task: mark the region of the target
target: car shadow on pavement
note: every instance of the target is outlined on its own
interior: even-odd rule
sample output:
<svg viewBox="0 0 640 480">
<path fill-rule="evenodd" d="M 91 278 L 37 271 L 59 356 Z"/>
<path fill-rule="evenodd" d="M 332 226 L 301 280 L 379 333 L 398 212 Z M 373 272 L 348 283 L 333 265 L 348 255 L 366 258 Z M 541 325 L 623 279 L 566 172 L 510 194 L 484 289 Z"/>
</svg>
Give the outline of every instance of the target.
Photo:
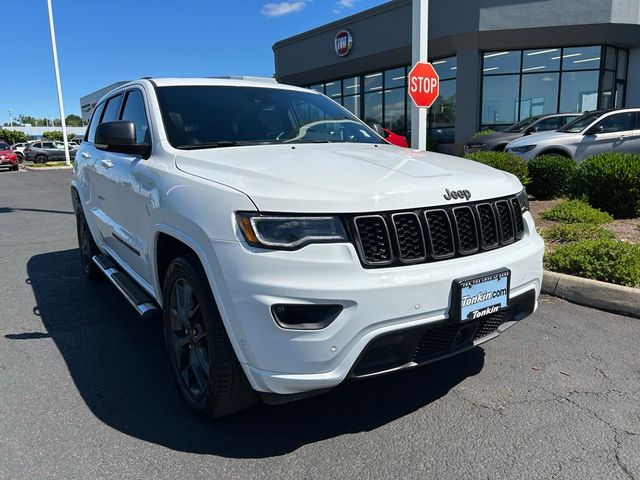
<svg viewBox="0 0 640 480">
<path fill-rule="evenodd" d="M 107 425 L 125 434 L 179 451 L 239 458 L 261 458 L 286 454 L 308 444 L 346 434 L 373 430 L 430 404 L 468 377 L 478 374 L 484 366 L 484 350 L 476 348 L 458 356 L 427 366 L 363 381 L 347 383 L 326 394 L 280 406 L 259 405 L 246 411 L 214 421 L 205 421 L 190 413 L 183 402 L 173 379 L 165 352 L 160 321 L 142 321 L 107 281 L 88 282 L 81 271 L 78 251 L 74 249 L 36 255 L 29 260 L 27 283 L 31 284 L 46 333 L 5 337 L 29 341 L 46 341 L 40 339 L 50 335 L 61 353 L 81 397 L 95 415 Z"/>
</svg>

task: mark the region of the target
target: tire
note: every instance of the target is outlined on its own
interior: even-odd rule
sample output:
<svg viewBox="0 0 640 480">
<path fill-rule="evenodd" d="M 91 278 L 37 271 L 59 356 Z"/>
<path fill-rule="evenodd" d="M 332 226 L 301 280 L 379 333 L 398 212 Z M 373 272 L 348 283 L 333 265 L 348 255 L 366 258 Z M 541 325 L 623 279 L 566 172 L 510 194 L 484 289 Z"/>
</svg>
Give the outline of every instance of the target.
<svg viewBox="0 0 640 480">
<path fill-rule="evenodd" d="M 17 165 L 13 166 L 9 169 L 13 171 L 17 171 L 19 170 L 19 166 Z"/>
<path fill-rule="evenodd" d="M 550 150 L 541 153 L 537 155 L 537 157 L 546 156 L 553 156 L 558 157 L 571 158 L 569 155 L 562 151 L 558 150 Z"/>
<path fill-rule="evenodd" d="M 48 160 L 46 156 L 44 155 L 37 155 L 35 158 L 34 162 L 37 163 L 46 163 Z"/>
<path fill-rule="evenodd" d="M 257 396 L 250 386 L 233 350 L 214 299 L 205 273 L 197 257 L 190 252 L 173 260 L 169 266 L 164 280 L 163 293 L 163 317 L 165 342 L 174 374 L 180 391 L 187 405 L 198 415 L 211 419 L 232 413 L 248 407 L 257 402 Z"/>
<path fill-rule="evenodd" d="M 82 207 L 79 205 L 76 211 L 76 224 L 81 263 L 84 273 L 89 280 L 95 280 L 100 278 L 100 272 L 98 268 L 93 262 L 93 256 L 97 255 L 100 253 L 90 231 L 84 215 Z"/>
<path fill-rule="evenodd" d="M 16 155 L 18 159 L 18 163 L 23 163 L 24 161 L 24 155 L 22 153 L 18 152 L 16 152 Z"/>
</svg>

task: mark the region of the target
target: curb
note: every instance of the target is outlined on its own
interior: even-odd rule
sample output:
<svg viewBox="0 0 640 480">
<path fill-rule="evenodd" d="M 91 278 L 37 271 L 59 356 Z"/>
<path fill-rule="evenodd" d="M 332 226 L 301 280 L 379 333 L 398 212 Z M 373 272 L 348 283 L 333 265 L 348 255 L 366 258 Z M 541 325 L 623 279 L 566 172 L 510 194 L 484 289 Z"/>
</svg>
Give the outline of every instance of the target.
<svg viewBox="0 0 640 480">
<path fill-rule="evenodd" d="M 632 288 L 589 279 L 544 270 L 541 292 L 547 294 L 565 299 L 572 302 L 594 308 L 628 315 L 640 318 L 640 289 Z"/>
<path fill-rule="evenodd" d="M 73 169 L 73 166 L 64 166 L 44 167 L 35 168 L 33 167 L 27 166 L 23 168 L 28 171 L 41 171 L 62 170 L 69 170 Z"/>
</svg>

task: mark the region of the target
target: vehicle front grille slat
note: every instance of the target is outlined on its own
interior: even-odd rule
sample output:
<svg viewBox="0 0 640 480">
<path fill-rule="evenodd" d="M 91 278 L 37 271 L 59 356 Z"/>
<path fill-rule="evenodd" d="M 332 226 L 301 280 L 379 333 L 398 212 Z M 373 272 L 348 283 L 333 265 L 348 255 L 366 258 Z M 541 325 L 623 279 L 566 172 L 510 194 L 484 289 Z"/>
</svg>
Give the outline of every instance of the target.
<svg viewBox="0 0 640 480">
<path fill-rule="evenodd" d="M 405 262 L 416 262 L 426 259 L 426 249 L 423 231 L 418 216 L 412 212 L 408 213 L 401 213 L 392 215 L 393 223 L 399 248 L 399 255 L 401 260 Z"/>
<path fill-rule="evenodd" d="M 501 233 L 501 241 L 504 243 L 511 243 L 514 239 L 515 235 L 513 218 L 511 212 L 511 207 L 510 209 L 509 204 L 506 200 L 496 201 L 495 204 L 498 215 L 498 217 Z"/>
<path fill-rule="evenodd" d="M 455 220 L 456 232 L 458 243 L 458 249 L 461 254 L 467 254 L 476 253 L 479 248 L 477 231 L 475 218 L 472 209 L 467 206 L 453 208 L 453 215 Z"/>
<path fill-rule="evenodd" d="M 433 208 L 350 216 L 346 219 L 351 229 L 361 262 L 367 268 L 402 265 L 438 261 L 465 255 L 470 255 L 510 244 L 522 238 L 525 232 L 525 226 L 520 204 L 516 196 Z"/>
<path fill-rule="evenodd" d="M 434 259 L 442 259 L 451 257 L 455 255 L 455 248 L 451 223 L 448 215 L 445 210 L 427 210 L 425 214 L 428 230 L 428 237 L 432 255 Z"/>
<path fill-rule="evenodd" d="M 480 223 L 480 227 L 482 243 L 483 248 L 488 249 L 497 247 L 499 243 L 498 226 L 497 227 L 496 216 L 493 207 L 488 203 L 484 203 L 477 206 L 477 210 Z"/>
<path fill-rule="evenodd" d="M 392 261 L 392 256 L 389 232 L 384 217 L 377 215 L 372 215 L 358 217 L 353 220 L 358 234 L 361 254 L 365 263 L 372 265 L 378 265 L 387 264 Z"/>
</svg>

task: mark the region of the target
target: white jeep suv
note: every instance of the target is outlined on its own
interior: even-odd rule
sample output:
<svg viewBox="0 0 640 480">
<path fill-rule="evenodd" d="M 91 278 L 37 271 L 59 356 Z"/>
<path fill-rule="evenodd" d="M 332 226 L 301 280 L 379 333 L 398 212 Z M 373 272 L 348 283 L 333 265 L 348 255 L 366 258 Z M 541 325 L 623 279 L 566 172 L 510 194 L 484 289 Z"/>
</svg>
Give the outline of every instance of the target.
<svg viewBox="0 0 640 480">
<path fill-rule="evenodd" d="M 541 285 L 543 244 L 534 227 L 523 186 L 514 176 L 468 160 L 389 146 L 375 132 L 335 102 L 316 92 L 269 80 L 210 79 L 144 79 L 127 84 L 107 94 L 97 105 L 84 141 L 77 152 L 71 189 L 76 214 L 82 265 L 89 278 L 104 273 L 144 318 L 161 311 L 167 347 L 179 388 L 190 407 L 203 416 L 215 417 L 246 407 L 261 398 L 269 404 L 293 400 L 335 387 L 341 382 L 423 364 L 463 351 L 491 339 L 536 310 Z"/>
</svg>

